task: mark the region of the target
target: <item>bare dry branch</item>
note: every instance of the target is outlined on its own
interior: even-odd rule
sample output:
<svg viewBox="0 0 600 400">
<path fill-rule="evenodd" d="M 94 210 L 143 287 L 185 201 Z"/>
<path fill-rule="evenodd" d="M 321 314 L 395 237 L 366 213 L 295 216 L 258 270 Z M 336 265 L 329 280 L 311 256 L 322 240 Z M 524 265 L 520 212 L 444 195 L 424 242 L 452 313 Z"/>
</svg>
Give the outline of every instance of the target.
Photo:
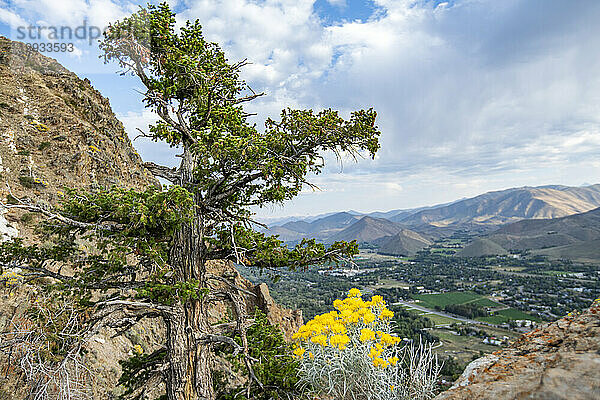
<svg viewBox="0 0 600 400">
<path fill-rule="evenodd" d="M 171 168 L 153 163 L 154 162 L 145 162 L 143 166 L 147 169 L 155 176 L 163 178 L 171 182 L 172 183 L 177 184 L 180 180 L 180 176 L 178 173 L 176 168 Z"/>
</svg>

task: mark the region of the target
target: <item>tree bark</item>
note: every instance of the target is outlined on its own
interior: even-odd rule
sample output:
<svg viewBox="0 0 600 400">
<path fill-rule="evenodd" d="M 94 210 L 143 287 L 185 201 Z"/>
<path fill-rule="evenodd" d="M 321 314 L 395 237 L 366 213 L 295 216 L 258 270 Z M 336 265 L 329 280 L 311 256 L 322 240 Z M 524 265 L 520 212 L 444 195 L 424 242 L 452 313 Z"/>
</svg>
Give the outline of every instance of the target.
<svg viewBox="0 0 600 400">
<path fill-rule="evenodd" d="M 208 344 L 197 343 L 198 333 L 206 330 L 198 328 L 206 322 L 201 302 L 194 301 L 187 303 L 178 309 L 174 315 L 166 321 L 167 347 L 167 355 L 169 363 L 169 368 L 167 372 L 167 395 L 169 400 L 213 400 L 215 396 L 212 385 L 211 360 L 211 350 Z"/>
<path fill-rule="evenodd" d="M 171 316 L 166 317 L 167 360 L 169 364 L 166 382 L 168 400 L 214 400 L 215 396 L 212 384 L 211 362 L 212 358 L 211 344 L 200 343 L 197 339 L 210 330 L 208 318 L 207 305 L 201 300 L 192 299 L 177 307 L 175 313 Z M 201 287 L 205 286 L 206 281 L 203 219 L 201 215 L 197 215 L 191 222 L 185 223 L 175 232 L 171 246 L 169 260 L 178 281 L 188 281 L 193 279 L 200 282 Z M 180 169 L 182 186 L 189 189 L 192 185 L 194 161 L 188 146 L 184 146 L 184 153 Z M 195 193 L 195 203 L 199 204 L 199 199 Z"/>
</svg>

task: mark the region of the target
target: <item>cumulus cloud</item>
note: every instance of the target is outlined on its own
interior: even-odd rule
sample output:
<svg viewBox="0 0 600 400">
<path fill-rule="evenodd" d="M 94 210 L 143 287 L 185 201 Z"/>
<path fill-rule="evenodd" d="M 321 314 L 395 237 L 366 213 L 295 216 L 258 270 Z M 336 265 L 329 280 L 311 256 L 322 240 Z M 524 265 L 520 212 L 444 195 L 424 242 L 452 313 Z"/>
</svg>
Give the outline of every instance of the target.
<svg viewBox="0 0 600 400">
<path fill-rule="evenodd" d="M 269 94 L 249 106 L 259 126 L 267 116 L 276 116 L 284 106 L 319 109 L 331 105 L 347 116 L 351 110 L 373 106 L 378 111 L 382 148 L 376 159 L 344 164 L 343 171 L 335 161 L 315 181 L 323 190 L 317 193 L 307 190 L 281 213 L 325 212 L 334 208 L 389 209 L 442 202 L 488 190 L 524 185 L 595 182 L 600 171 L 598 162 L 600 121 L 600 2 L 583 0 L 576 2 L 529 0 L 463 0 L 451 1 L 377 0 L 370 2 L 372 14 L 364 18 L 337 18 L 322 14 L 315 0 L 179 0 L 170 2 L 178 12 L 178 22 L 199 18 L 207 39 L 221 43 L 231 61 L 247 58 L 252 64 L 244 70 L 244 77 L 255 90 Z M 106 0 L 68 0 L 58 5 L 48 0 L 15 0 L 15 4 L 42 19 L 81 19 L 83 15 L 102 21 L 112 20 L 136 9 L 133 3 Z M 131 132 L 137 124 L 146 124 L 151 116 L 128 109 L 119 110 Z M 357 2 L 329 0 L 328 4 L 350 16 Z M 141 153 L 162 161 L 165 152 L 148 146 Z M 0 20 L 31 17 L 2 10 Z"/>
</svg>

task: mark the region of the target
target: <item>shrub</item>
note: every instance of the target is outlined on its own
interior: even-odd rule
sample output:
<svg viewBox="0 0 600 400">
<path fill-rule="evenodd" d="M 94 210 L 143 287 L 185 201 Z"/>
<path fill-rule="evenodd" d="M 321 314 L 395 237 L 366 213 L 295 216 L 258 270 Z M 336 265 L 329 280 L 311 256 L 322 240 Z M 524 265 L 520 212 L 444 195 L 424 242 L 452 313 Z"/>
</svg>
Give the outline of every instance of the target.
<svg viewBox="0 0 600 400">
<path fill-rule="evenodd" d="M 38 150 L 42 151 L 46 149 L 50 146 L 50 142 L 48 141 L 42 141 L 38 147 Z"/>
<path fill-rule="evenodd" d="M 48 186 L 48 183 L 42 179 L 29 176 L 19 176 L 19 182 L 25 187 L 29 188 L 40 187 L 44 188 Z"/>
<path fill-rule="evenodd" d="M 432 353 L 430 345 L 401 344 L 401 339 L 393 334 L 390 322 L 394 315 L 387 307 L 385 302 L 381 296 L 373 296 L 370 301 L 363 301 L 359 289 L 350 289 L 347 299 L 334 301 L 335 311 L 320 315 L 303 325 L 294 336 L 296 343 L 294 354 L 300 361 L 300 372 L 301 383 L 316 396 L 324 396 L 338 400 L 351 400 L 429 399 L 433 397 L 440 368 L 436 358 Z"/>
<path fill-rule="evenodd" d="M 25 187 L 29 188 L 33 188 L 35 185 L 36 184 L 34 178 L 30 176 L 19 176 L 19 182 Z"/>
<path fill-rule="evenodd" d="M 237 387 L 228 387 L 227 378 L 218 373 L 213 375 L 215 389 L 217 393 L 217 400 L 251 399 L 256 400 L 281 400 L 294 399 L 299 400 L 307 398 L 298 389 L 298 362 L 292 355 L 290 345 L 286 343 L 279 327 L 270 324 L 265 314 L 258 310 L 254 314 L 255 323 L 247 331 L 247 336 L 249 352 L 249 356 L 259 361 L 253 364 L 253 372 L 263 386 L 262 390 L 254 380 Z M 247 367 L 244 362 L 241 354 L 236 355 L 226 354 L 225 359 L 232 363 L 233 370 L 239 374 L 248 375 Z M 242 342 L 238 335 L 233 338 L 241 346 Z"/>
<path fill-rule="evenodd" d="M 21 216 L 20 221 L 25 224 L 27 224 L 31 223 L 35 214 L 33 213 L 26 213 Z"/>
</svg>

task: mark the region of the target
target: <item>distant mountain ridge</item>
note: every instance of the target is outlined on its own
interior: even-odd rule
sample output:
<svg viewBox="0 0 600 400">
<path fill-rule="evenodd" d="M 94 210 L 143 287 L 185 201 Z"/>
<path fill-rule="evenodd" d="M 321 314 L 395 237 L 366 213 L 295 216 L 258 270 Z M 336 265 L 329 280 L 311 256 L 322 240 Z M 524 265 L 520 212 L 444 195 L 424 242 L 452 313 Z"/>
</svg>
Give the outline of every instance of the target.
<svg viewBox="0 0 600 400">
<path fill-rule="evenodd" d="M 500 226 L 526 219 L 547 219 L 558 218 L 590 211 L 600 206 L 600 184 L 581 187 L 572 187 L 556 185 L 514 188 L 490 192 L 472 198 L 462 199 L 449 203 L 411 209 L 398 209 L 385 212 L 377 212 L 362 214 L 352 211 L 325 214 L 321 217 L 305 217 L 272 225 L 264 232 L 277 235 L 286 242 L 293 242 L 312 237 L 324 242 L 331 242 L 335 240 L 356 240 L 360 242 L 375 242 L 382 247 L 385 240 L 380 239 L 397 235 L 404 229 L 416 233 L 422 237 L 415 242 L 411 242 L 414 235 L 398 237 L 395 246 L 390 240 L 388 250 L 414 251 L 415 244 L 420 246 L 434 238 L 446 236 L 457 230 L 466 230 L 471 232 L 484 233 L 491 232 Z M 488 243 L 483 248 L 496 251 L 497 247 Z M 562 245 L 571 244 L 566 240 Z"/>
<path fill-rule="evenodd" d="M 524 220 L 501 227 L 489 235 L 475 239 L 463 249 L 456 254 L 460 256 L 478 256 L 496 254 L 506 254 L 510 250 L 530 250 L 535 254 L 540 254 L 552 257 L 565 258 L 582 261 L 594 261 L 600 259 L 600 208 L 587 212 L 554 219 L 538 220 Z"/>
<path fill-rule="evenodd" d="M 410 256 L 415 254 L 419 251 L 432 244 L 433 242 L 418 233 L 408 229 L 402 229 L 399 233 L 391 237 L 386 237 L 379 241 L 379 252 L 385 254 L 403 256 Z"/>
<path fill-rule="evenodd" d="M 451 205 L 418 212 L 396 221 L 411 226 L 426 224 L 443 227 L 468 223 L 483 225 L 500 225 L 518 221 L 524 219 L 542 219 L 557 218 L 584 212 L 600 207 L 600 185 L 596 185 L 585 187 L 556 186 L 550 186 L 513 188 L 500 191 L 489 192 L 475 197 L 455 202 Z"/>
<path fill-rule="evenodd" d="M 338 241 L 350 241 L 355 240 L 360 243 L 368 242 L 372 242 L 377 239 L 384 237 L 396 235 L 398 233 L 403 229 L 400 226 L 386 219 L 380 218 L 375 218 L 368 216 L 364 216 L 348 227 L 329 238 L 329 241 L 333 242 Z"/>
</svg>

